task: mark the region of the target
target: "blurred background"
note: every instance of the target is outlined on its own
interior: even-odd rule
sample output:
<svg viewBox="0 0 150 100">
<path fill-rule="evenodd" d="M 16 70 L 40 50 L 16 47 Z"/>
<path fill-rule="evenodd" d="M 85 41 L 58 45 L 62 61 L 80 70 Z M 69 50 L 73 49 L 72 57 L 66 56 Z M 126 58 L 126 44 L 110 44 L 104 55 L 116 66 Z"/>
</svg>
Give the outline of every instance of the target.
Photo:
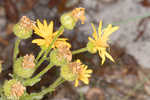
<svg viewBox="0 0 150 100">
<path fill-rule="evenodd" d="M 78 24 L 73 31 L 65 31 L 62 37 L 67 37 L 72 45 L 72 51 L 80 48 L 85 47 L 88 40 L 88 36 L 92 35 L 92 30 L 91 23 L 94 23 L 97 28 L 100 20 L 102 20 L 104 26 L 111 24 L 115 25 L 120 26 L 120 29 L 112 34 L 110 40 L 110 52 L 116 62 L 112 64 L 108 59 L 103 66 L 100 66 L 100 62 L 101 60 L 97 54 L 92 55 L 87 52 L 80 54 L 76 55 L 73 59 L 81 58 L 81 60 L 91 68 L 94 72 L 91 78 L 91 81 L 89 85 L 85 85 L 81 84 L 80 87 L 76 88 L 72 85 L 74 83 L 66 82 L 57 89 L 54 93 L 46 95 L 42 100 L 150 100 L 150 60 L 150 8 L 150 0 L 0 0 L 0 58 L 4 63 L 3 73 L 0 75 L 0 79 L 2 83 L 4 79 L 9 79 L 8 73 L 12 73 L 12 57 L 14 42 L 16 38 L 12 32 L 13 25 L 17 23 L 19 19 L 23 16 L 27 16 L 33 20 L 39 19 L 42 21 L 44 18 L 48 21 L 54 20 L 54 30 L 58 29 L 60 25 L 59 19 L 62 14 L 73 9 L 77 7 L 85 7 L 86 20 L 84 25 Z M 42 81 L 33 87 L 28 89 L 29 92 L 36 92 L 40 90 L 42 86 L 47 86 L 54 81 L 59 74 L 59 69 L 51 69 L 42 79 Z M 31 44 L 31 40 L 37 36 L 33 35 L 33 37 L 27 40 L 22 41 L 20 47 L 20 57 L 28 53 L 32 53 L 36 55 L 40 49 L 35 45 Z M 43 66 L 47 64 L 47 61 L 41 65 Z M 41 67 L 37 72 L 38 72 L 45 67 Z"/>
</svg>

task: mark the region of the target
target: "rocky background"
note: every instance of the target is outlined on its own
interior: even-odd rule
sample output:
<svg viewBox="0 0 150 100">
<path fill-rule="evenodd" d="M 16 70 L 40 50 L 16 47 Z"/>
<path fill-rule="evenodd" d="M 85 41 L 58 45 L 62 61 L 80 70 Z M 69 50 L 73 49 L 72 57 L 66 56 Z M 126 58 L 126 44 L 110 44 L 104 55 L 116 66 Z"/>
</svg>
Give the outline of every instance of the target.
<svg viewBox="0 0 150 100">
<path fill-rule="evenodd" d="M 12 56 L 13 48 L 15 37 L 12 32 L 12 27 L 19 19 L 23 15 L 27 16 L 33 20 L 39 19 L 41 20 L 45 19 L 48 21 L 53 20 L 55 23 L 55 29 L 57 29 L 60 25 L 59 19 L 62 14 L 66 12 L 71 10 L 76 7 L 84 7 L 86 10 L 86 21 L 84 25 L 82 25 L 79 23 L 73 31 L 65 31 L 64 37 L 68 37 L 73 46 L 71 50 L 74 50 L 85 46 L 88 39 L 87 39 L 92 33 L 91 22 L 98 26 L 99 21 L 102 20 L 104 25 L 111 24 L 115 25 L 120 26 L 119 30 L 111 35 L 110 43 L 111 45 L 111 49 L 110 51 L 116 62 L 115 64 L 108 61 L 102 66 L 100 66 L 100 61 L 99 56 L 95 54 L 94 56 L 86 52 L 75 56 L 74 59 L 79 58 L 91 68 L 94 70 L 90 85 L 89 86 L 83 85 L 77 88 L 74 88 L 73 83 L 69 83 L 67 82 L 60 86 L 53 94 L 47 94 L 43 100 L 150 100 L 150 74 L 150 34 L 150 0 L 0 0 L 0 58 L 4 63 L 3 73 L 0 75 L 0 79 L 3 81 L 5 79 L 9 79 L 8 73 L 12 73 Z M 51 70 L 44 76 L 42 82 L 36 85 L 32 88 L 28 89 L 29 92 L 33 91 L 37 91 L 43 86 L 47 86 L 56 78 L 57 70 Z M 29 39 L 21 42 L 20 51 L 21 49 L 20 55 L 24 55 L 31 52 L 35 54 L 39 51 L 39 48 L 31 43 L 31 39 Z"/>
</svg>

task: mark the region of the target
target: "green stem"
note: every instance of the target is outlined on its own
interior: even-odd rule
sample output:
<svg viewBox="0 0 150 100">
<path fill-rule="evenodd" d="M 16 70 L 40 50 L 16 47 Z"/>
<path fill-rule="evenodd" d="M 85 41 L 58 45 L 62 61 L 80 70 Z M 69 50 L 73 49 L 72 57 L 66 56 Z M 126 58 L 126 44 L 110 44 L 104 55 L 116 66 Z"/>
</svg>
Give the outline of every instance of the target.
<svg viewBox="0 0 150 100">
<path fill-rule="evenodd" d="M 46 57 L 51 49 L 53 45 L 57 39 L 61 34 L 61 33 L 64 29 L 64 27 L 62 25 L 59 29 L 58 33 L 56 35 L 48 48 L 45 54 L 44 53 L 44 57 Z"/>
<path fill-rule="evenodd" d="M 19 52 L 19 46 L 21 39 L 17 38 L 15 42 L 14 52 L 13 57 L 13 62 L 14 64 L 17 58 L 17 56 Z"/>
<path fill-rule="evenodd" d="M 38 82 L 40 82 L 36 80 L 39 80 L 41 76 L 45 74 L 48 70 L 52 68 L 54 65 L 52 63 L 50 64 L 46 67 L 39 73 L 34 77 L 31 79 L 29 79 L 24 82 L 24 86 L 30 86 L 32 84 L 33 85 L 37 83 Z M 35 82 L 34 83 L 34 81 L 35 81 Z"/>
<path fill-rule="evenodd" d="M 56 86 L 57 87 L 65 81 L 62 77 L 59 77 L 54 83 L 47 88 L 42 90 L 39 94 L 42 95 L 44 95 L 51 92 L 55 90 Z"/>
<path fill-rule="evenodd" d="M 38 61 L 44 52 L 43 48 L 38 54 L 38 55 L 35 60 L 37 63 Z"/>
<path fill-rule="evenodd" d="M 48 93 L 51 93 L 53 91 L 61 84 L 65 81 L 62 77 L 59 77 L 54 83 L 47 88 L 43 89 L 41 92 L 37 93 L 32 93 L 28 96 L 24 98 L 28 99 L 28 98 L 33 100 L 34 99 L 38 99 L 38 100 L 43 98 L 44 95 Z"/>
<path fill-rule="evenodd" d="M 52 46 L 57 39 L 61 34 L 61 32 L 65 29 L 63 28 L 65 27 L 61 26 L 57 34 L 54 38 L 52 42 L 46 51 L 46 53 L 44 55 L 37 64 L 36 67 L 37 69 L 41 64 L 47 57 L 46 57 L 51 49 L 52 47 Z"/>
<path fill-rule="evenodd" d="M 87 50 L 86 46 L 85 48 L 77 49 L 79 50 L 72 51 L 72 55 L 78 54 L 83 52 L 87 51 Z"/>
<path fill-rule="evenodd" d="M 52 63 L 50 64 L 46 67 L 44 67 L 46 68 L 42 70 L 39 74 L 34 77 L 34 78 L 38 79 L 39 78 L 43 75 L 50 69 L 54 66 Z"/>
</svg>

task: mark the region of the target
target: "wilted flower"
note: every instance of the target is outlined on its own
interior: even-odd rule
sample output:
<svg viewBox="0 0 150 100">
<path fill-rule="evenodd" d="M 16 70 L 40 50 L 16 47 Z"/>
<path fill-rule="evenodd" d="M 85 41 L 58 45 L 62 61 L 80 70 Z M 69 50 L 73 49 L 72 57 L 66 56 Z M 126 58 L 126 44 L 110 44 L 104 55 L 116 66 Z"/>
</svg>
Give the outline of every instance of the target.
<svg viewBox="0 0 150 100">
<path fill-rule="evenodd" d="M 4 90 L 4 93 L 7 97 L 8 99 L 15 100 L 19 100 L 19 99 L 24 93 L 24 92 L 26 89 L 20 82 L 14 79 L 8 81 L 5 81 L 3 88 Z"/>
<path fill-rule="evenodd" d="M 19 22 L 21 26 L 26 28 L 30 30 L 31 29 L 33 28 L 35 22 L 31 20 L 27 17 L 26 16 L 22 16 L 22 17 Z"/>
<path fill-rule="evenodd" d="M 72 30 L 75 26 L 77 21 L 80 20 L 81 20 L 81 24 L 84 24 L 85 18 L 85 14 L 84 16 L 85 10 L 85 8 L 75 8 L 73 11 L 63 14 L 60 19 L 61 23 L 64 27 L 65 28 L 69 30 Z"/>
<path fill-rule="evenodd" d="M 85 18 L 85 14 L 84 16 L 85 12 L 85 8 L 75 8 L 72 12 L 72 16 L 74 17 L 76 21 L 81 20 L 81 23 L 84 24 Z"/>
<path fill-rule="evenodd" d="M 102 30 L 102 21 L 100 21 L 98 30 L 98 34 L 95 27 L 93 23 L 92 25 L 93 31 L 94 31 L 92 35 L 94 39 L 93 40 L 90 36 L 89 39 L 88 37 L 89 41 L 87 45 L 88 51 L 92 53 L 96 53 L 98 50 L 99 55 L 102 59 L 101 65 L 102 64 L 105 62 L 105 57 L 109 58 L 113 63 L 114 61 L 110 54 L 108 52 L 107 54 L 107 50 L 106 52 L 107 48 L 109 48 L 109 44 L 108 46 L 107 42 L 109 39 L 108 37 L 114 32 L 120 28 L 118 26 L 112 27 L 112 25 L 110 24 L 107 26 L 108 27 Z"/>
<path fill-rule="evenodd" d="M 34 24 L 34 22 L 25 16 L 24 15 L 16 25 L 14 25 L 13 30 L 14 34 L 18 37 L 22 39 L 26 39 L 30 37 L 31 37 Z"/>
<path fill-rule="evenodd" d="M 16 83 L 12 85 L 11 90 L 11 95 L 18 98 L 23 95 L 26 88 L 19 82 L 16 82 Z"/>
<path fill-rule="evenodd" d="M 33 55 L 32 54 L 28 55 L 28 54 L 23 57 L 18 58 L 15 63 L 14 66 L 14 70 L 13 68 L 14 72 L 14 73 L 23 78 L 28 78 L 32 76 L 35 70 L 35 59 Z"/>
<path fill-rule="evenodd" d="M 51 21 L 49 25 L 47 24 L 46 20 L 43 21 L 43 25 L 38 19 L 37 21 L 37 26 L 34 26 L 34 28 L 35 34 L 36 34 L 42 37 L 44 39 L 36 39 L 31 42 L 34 43 L 35 43 L 43 48 L 48 48 L 51 43 L 56 35 L 57 35 L 58 31 L 57 31 L 53 33 L 53 21 Z M 67 39 L 65 38 L 57 38 L 56 42 L 53 44 L 52 48 L 55 48 L 58 41 L 59 42 L 66 42 Z"/>
<path fill-rule="evenodd" d="M 28 55 L 28 54 L 24 56 L 22 66 L 25 68 L 32 68 L 36 65 L 35 64 L 34 62 L 35 58 L 32 54 Z"/>
</svg>

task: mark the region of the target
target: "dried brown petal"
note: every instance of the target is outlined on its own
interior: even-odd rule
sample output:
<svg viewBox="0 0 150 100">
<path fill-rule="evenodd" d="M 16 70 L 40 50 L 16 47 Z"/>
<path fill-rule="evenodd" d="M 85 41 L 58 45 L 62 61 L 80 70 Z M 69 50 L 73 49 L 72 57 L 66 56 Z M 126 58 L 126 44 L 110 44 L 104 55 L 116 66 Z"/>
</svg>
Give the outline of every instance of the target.
<svg viewBox="0 0 150 100">
<path fill-rule="evenodd" d="M 18 83 L 13 84 L 11 88 L 11 92 L 12 96 L 18 97 L 18 98 L 24 94 L 25 88 L 20 82 L 16 82 Z"/>
<path fill-rule="evenodd" d="M 34 59 L 35 61 L 35 57 L 31 54 L 30 55 L 26 54 L 28 55 L 24 56 L 23 63 L 23 67 L 26 68 L 33 68 L 35 66 Z"/>
<path fill-rule="evenodd" d="M 20 20 L 20 25 L 24 27 L 29 29 L 33 28 L 34 24 L 34 22 L 27 17 L 26 16 L 22 16 L 22 18 Z"/>
</svg>

